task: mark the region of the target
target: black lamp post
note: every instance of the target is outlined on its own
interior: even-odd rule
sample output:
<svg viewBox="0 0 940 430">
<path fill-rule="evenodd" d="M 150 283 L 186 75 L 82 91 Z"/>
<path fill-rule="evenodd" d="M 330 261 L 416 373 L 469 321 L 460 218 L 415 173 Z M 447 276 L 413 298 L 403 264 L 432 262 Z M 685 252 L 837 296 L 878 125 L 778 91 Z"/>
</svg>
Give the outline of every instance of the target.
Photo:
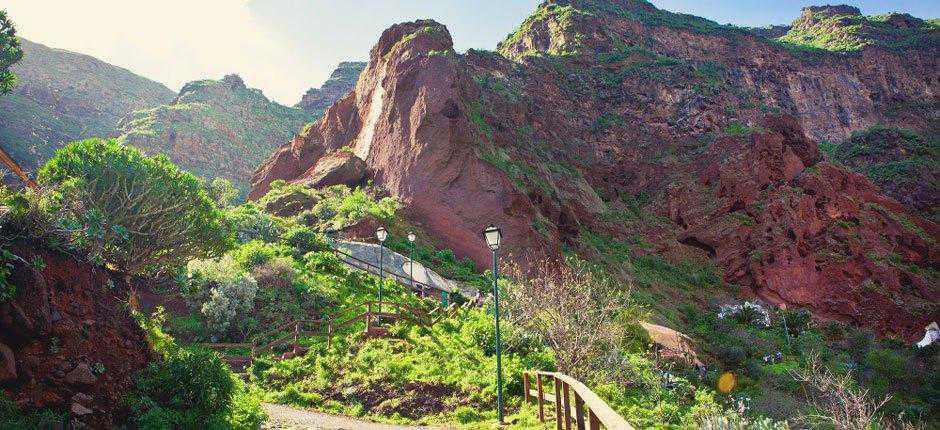
<svg viewBox="0 0 940 430">
<path fill-rule="evenodd" d="M 501 347 L 499 317 L 500 319 L 499 302 L 498 273 L 497 254 L 501 240 L 501 229 L 492 224 L 484 229 L 483 233 L 487 246 L 492 250 L 493 266 L 493 285 L 494 307 L 496 349 L 497 385 L 497 407 L 498 419 L 500 424 L 504 424 L 504 417 L 502 391 Z"/>
<path fill-rule="evenodd" d="M 380 243 L 380 260 L 379 264 L 380 270 L 380 280 L 378 293 L 378 297 L 379 307 L 378 312 L 381 313 L 382 311 L 382 290 L 384 282 L 384 243 L 387 238 L 388 232 L 384 227 L 381 226 L 376 229 L 376 236 Z"/>
<path fill-rule="evenodd" d="M 410 278 L 412 291 L 416 290 L 415 289 L 415 283 L 413 270 L 415 249 L 416 245 L 415 243 L 416 239 L 416 236 L 414 232 L 408 232 L 407 238 L 411 246 L 410 253 L 409 268 L 410 274 Z"/>
</svg>

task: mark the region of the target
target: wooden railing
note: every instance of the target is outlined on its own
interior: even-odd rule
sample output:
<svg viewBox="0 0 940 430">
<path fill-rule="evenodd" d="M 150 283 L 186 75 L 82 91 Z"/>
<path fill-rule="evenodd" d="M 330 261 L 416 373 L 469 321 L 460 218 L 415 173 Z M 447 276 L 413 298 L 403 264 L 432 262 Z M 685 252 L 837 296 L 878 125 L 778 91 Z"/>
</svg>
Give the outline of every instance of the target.
<svg viewBox="0 0 940 430">
<path fill-rule="evenodd" d="M 301 319 L 287 321 L 265 332 L 253 336 L 251 342 L 235 343 L 203 343 L 202 346 L 216 351 L 233 367 L 241 367 L 250 365 L 252 360 L 259 355 L 272 352 L 275 348 L 285 345 L 292 345 L 296 347 L 301 336 L 310 337 L 325 337 L 329 346 L 336 334 L 345 332 L 350 327 L 359 322 L 365 322 L 365 333 L 370 333 L 382 323 L 404 320 L 416 325 L 431 326 L 458 312 L 459 307 L 455 305 L 445 308 L 435 308 L 430 312 L 408 304 L 392 302 L 365 301 L 357 307 L 365 306 L 367 310 L 355 314 L 333 315 L 323 319 Z M 225 349 L 246 349 L 251 351 L 249 356 L 226 354 Z M 281 335 L 269 340 L 272 336 Z"/>
<path fill-rule="evenodd" d="M 556 430 L 571 430 L 573 421 L 577 430 L 597 430 L 602 426 L 609 430 L 633 430 L 632 426 L 621 416 L 581 382 L 567 375 L 555 372 L 533 371 L 523 372 L 524 397 L 527 403 L 537 402 L 538 408 L 538 415 L 541 422 L 546 422 L 546 403 L 554 405 L 554 412 L 556 424 Z M 545 386 L 551 383 L 554 394 L 547 394 Z M 533 378 L 535 382 L 536 388 L 531 387 Z M 572 406 L 572 396 L 574 401 Z"/>
</svg>

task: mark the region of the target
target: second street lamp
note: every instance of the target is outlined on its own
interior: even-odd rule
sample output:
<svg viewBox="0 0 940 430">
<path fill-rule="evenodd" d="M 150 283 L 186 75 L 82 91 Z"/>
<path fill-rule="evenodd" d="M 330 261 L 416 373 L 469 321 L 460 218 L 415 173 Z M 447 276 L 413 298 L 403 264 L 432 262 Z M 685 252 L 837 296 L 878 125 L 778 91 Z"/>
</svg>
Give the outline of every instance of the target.
<svg viewBox="0 0 940 430">
<path fill-rule="evenodd" d="M 409 232 L 407 237 L 409 242 L 411 246 L 410 253 L 409 268 L 409 273 L 411 285 L 412 293 L 415 289 L 414 270 L 414 258 L 416 243 L 415 245 L 416 237 L 415 232 Z"/>
<path fill-rule="evenodd" d="M 491 224 L 484 229 L 483 233 L 487 246 L 492 250 L 493 268 L 493 288 L 494 306 L 496 355 L 497 387 L 497 405 L 498 419 L 500 424 L 504 424 L 504 417 L 502 391 L 501 347 L 500 330 L 499 318 L 500 320 L 498 277 L 497 252 L 500 246 L 501 240 L 501 228 Z"/>
<path fill-rule="evenodd" d="M 384 243 L 387 238 L 388 232 L 384 227 L 381 226 L 376 229 L 376 237 L 380 243 L 380 259 L 379 263 L 380 273 L 380 280 L 378 292 L 378 311 L 381 315 L 382 309 L 382 290 L 384 282 Z"/>
</svg>

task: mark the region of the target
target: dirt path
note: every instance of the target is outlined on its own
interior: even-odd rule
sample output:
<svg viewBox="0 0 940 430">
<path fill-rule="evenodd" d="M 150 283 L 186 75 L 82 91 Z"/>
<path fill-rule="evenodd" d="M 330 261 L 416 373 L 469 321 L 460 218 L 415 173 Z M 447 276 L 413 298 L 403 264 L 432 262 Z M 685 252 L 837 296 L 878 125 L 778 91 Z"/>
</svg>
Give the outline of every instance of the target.
<svg viewBox="0 0 940 430">
<path fill-rule="evenodd" d="M 265 430 L 289 430 L 314 429 L 337 430 L 341 429 L 358 430 L 421 430 L 442 429 L 438 427 L 404 426 L 371 422 L 349 417 L 330 415 L 289 406 L 265 403 L 263 406 L 270 417 L 261 428 Z"/>
</svg>

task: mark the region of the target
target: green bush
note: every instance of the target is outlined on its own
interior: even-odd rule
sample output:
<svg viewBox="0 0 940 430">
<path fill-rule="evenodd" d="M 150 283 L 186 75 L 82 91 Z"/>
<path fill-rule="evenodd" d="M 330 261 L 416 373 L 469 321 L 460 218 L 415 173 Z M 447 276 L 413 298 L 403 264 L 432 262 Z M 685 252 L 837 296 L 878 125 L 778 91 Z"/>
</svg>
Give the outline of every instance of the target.
<svg viewBox="0 0 940 430">
<path fill-rule="evenodd" d="M 132 401 L 132 408 L 137 424 L 144 428 L 193 428 L 209 425 L 220 425 L 224 420 L 224 415 L 231 405 L 232 397 L 235 391 L 235 384 L 231 377 L 226 365 L 215 353 L 201 349 L 181 348 L 166 357 L 164 361 L 150 365 L 139 377 L 136 388 L 137 395 Z"/>
<path fill-rule="evenodd" d="M 149 344 L 160 357 L 158 361 L 151 364 L 138 375 L 136 385 L 127 398 L 133 424 L 142 429 L 170 429 L 193 428 L 255 430 L 266 418 L 259 397 L 248 389 L 229 369 L 216 353 L 201 348 L 182 348 L 161 329 L 167 316 L 163 308 L 158 308 L 150 318 L 136 312 L 134 316 L 145 332 Z"/>
<path fill-rule="evenodd" d="M 54 428 L 65 421 L 61 415 L 50 410 L 44 410 L 32 413 L 25 413 L 18 409 L 14 402 L 0 392 L 0 429 L 8 430 L 25 429 L 37 429 Z"/>
<path fill-rule="evenodd" d="M 13 253 L 6 249 L 0 247 L 0 303 L 8 302 L 13 299 L 16 295 L 17 290 L 16 285 L 9 281 L 9 277 L 11 276 L 13 267 L 13 259 L 17 258 Z"/>
<path fill-rule="evenodd" d="M 243 329 L 253 307 L 258 288 L 257 281 L 229 254 L 218 260 L 192 260 L 187 266 L 187 281 L 183 286 L 184 295 L 192 306 L 199 307 L 204 316 L 206 325 L 212 332 L 224 336 Z"/>
<path fill-rule="evenodd" d="M 60 226 L 69 231 L 73 245 L 86 249 L 92 259 L 109 263 L 127 274 L 155 274 L 180 267 L 190 258 L 203 258 L 221 253 L 232 246 L 232 231 L 216 204 L 207 194 L 200 180 L 191 174 L 180 170 L 164 156 L 148 157 L 135 148 L 122 146 L 113 140 L 90 139 L 71 143 L 61 149 L 39 170 L 38 183 L 53 189 L 55 208 L 60 218 Z"/>
<path fill-rule="evenodd" d="M 261 265 L 277 257 L 286 256 L 290 255 L 290 250 L 283 245 L 267 243 L 257 240 L 243 244 L 231 252 L 230 254 L 234 261 L 243 268 L 248 270 Z"/>
<path fill-rule="evenodd" d="M 323 236 L 312 229 L 304 226 L 298 226 L 290 229 L 281 235 L 281 242 L 293 248 L 294 250 L 293 254 L 295 258 L 300 258 L 306 253 L 311 252 L 326 251 L 330 249 Z"/>
<path fill-rule="evenodd" d="M 252 203 L 247 203 L 230 209 L 226 213 L 226 217 L 232 224 L 235 232 L 236 240 L 240 243 L 249 242 L 253 240 L 260 240 L 266 242 L 275 242 L 286 229 L 284 220 L 266 213 L 256 205 Z"/>
</svg>

